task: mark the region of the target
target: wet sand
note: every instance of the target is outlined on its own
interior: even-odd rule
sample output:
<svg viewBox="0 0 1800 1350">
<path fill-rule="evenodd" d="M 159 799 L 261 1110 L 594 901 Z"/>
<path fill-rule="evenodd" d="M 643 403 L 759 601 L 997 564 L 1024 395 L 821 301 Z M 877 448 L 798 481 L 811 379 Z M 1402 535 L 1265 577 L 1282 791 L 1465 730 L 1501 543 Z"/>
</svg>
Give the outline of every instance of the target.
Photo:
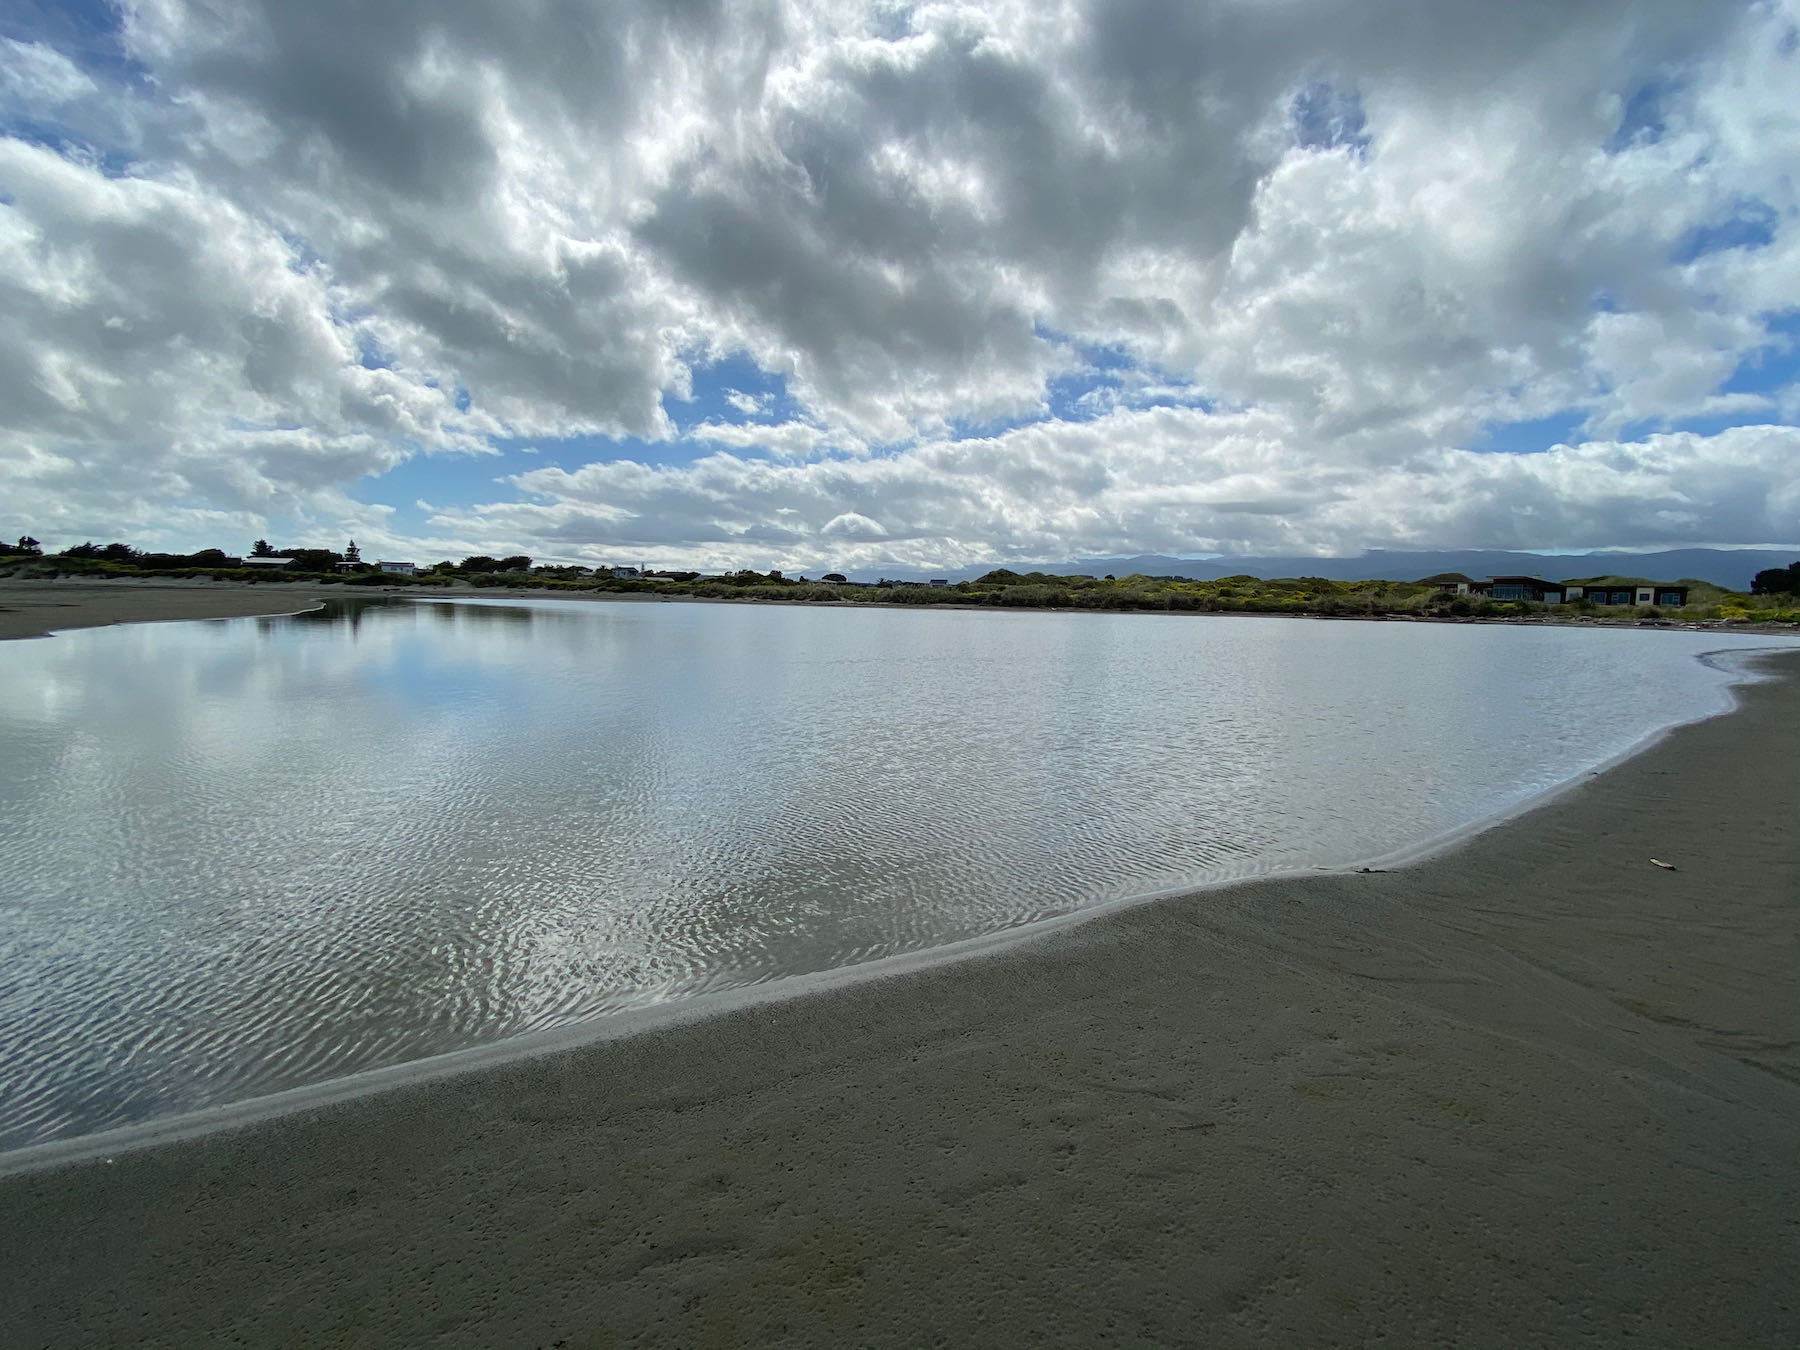
<svg viewBox="0 0 1800 1350">
<path fill-rule="evenodd" d="M 0 579 L 0 640 L 43 637 L 55 631 L 132 622 L 205 619 L 290 613 L 317 607 L 325 596 L 318 587 L 301 583 L 242 584 L 173 579 L 150 581 L 123 579 L 101 581 Z"/>
<path fill-rule="evenodd" d="M 1739 712 L 1677 731 L 1642 755 L 1441 857 L 1388 873 L 1265 881 L 1111 912 L 967 959 L 468 1073 L 114 1158 L 0 1180 L 0 1345 L 569 1345 L 1794 1345 L 1800 1333 L 1800 659 L 1780 657 L 1784 680 L 1747 689 Z"/>
</svg>

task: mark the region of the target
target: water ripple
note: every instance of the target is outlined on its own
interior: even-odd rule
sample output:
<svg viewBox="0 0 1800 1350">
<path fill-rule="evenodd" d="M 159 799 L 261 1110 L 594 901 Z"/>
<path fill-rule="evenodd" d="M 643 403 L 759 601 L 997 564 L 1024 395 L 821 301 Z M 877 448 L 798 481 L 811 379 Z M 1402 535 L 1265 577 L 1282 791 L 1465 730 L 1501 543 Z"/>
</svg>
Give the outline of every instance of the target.
<svg viewBox="0 0 1800 1350">
<path fill-rule="evenodd" d="M 918 950 L 1123 896 L 1391 850 L 1501 808 L 1721 699 L 1726 675 L 1690 659 L 1701 646 L 1679 634 L 1067 616 L 815 612 L 694 606 L 373 606 L 351 627 L 335 618 L 98 630 L 0 649 L 0 752 L 0 1147 L 12 1147 L 251 1096 L 650 1003 Z"/>
</svg>

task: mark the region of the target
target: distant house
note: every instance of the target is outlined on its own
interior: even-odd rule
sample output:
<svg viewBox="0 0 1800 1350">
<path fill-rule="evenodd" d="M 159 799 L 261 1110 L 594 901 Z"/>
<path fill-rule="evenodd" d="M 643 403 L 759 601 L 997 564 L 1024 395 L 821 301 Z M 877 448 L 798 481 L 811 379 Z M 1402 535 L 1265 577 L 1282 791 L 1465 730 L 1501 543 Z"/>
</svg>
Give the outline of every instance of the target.
<svg viewBox="0 0 1800 1350">
<path fill-rule="evenodd" d="M 412 576 L 416 574 L 416 565 L 409 561 L 402 561 L 380 560 L 377 564 L 379 571 L 385 574 Z"/>
<path fill-rule="evenodd" d="M 1441 594 L 1466 595 L 1471 594 L 1471 588 L 1480 585 L 1473 578 L 1461 573 L 1450 572 L 1437 574 L 1420 579 L 1418 584 L 1434 586 Z"/>
<path fill-rule="evenodd" d="M 1609 578 L 1596 581 L 1555 583 L 1533 576 L 1496 576 L 1482 582 L 1459 573 L 1444 573 L 1421 579 L 1419 584 L 1435 586 L 1440 594 L 1481 597 L 1502 602 L 1524 602 L 1557 605 L 1584 600 L 1596 605 L 1678 608 L 1687 605 L 1689 588 L 1680 584 L 1657 583 L 1635 578 Z"/>
<path fill-rule="evenodd" d="M 928 584 L 932 587 L 948 587 L 950 583 L 948 579 L 934 579 L 929 580 Z"/>
<path fill-rule="evenodd" d="M 253 556 L 242 559 L 237 565 L 247 568 L 269 569 L 274 568 L 286 568 L 293 560 L 285 556 Z"/>
<path fill-rule="evenodd" d="M 1684 607 L 1688 601 L 1689 589 L 1686 585 L 1652 582 L 1637 578 L 1608 578 L 1598 581 L 1567 585 L 1567 593 L 1569 601 L 1584 600 L 1595 605 L 1674 608 Z"/>
<path fill-rule="evenodd" d="M 1497 576 L 1484 580 L 1476 580 L 1460 573 L 1445 573 L 1422 579 L 1420 584 L 1434 585 L 1441 594 L 1482 597 L 1498 601 L 1560 604 L 1564 602 L 1564 587 L 1534 576 Z"/>
<path fill-rule="evenodd" d="M 1563 604 L 1565 591 L 1562 585 L 1531 576 L 1495 576 L 1485 584 L 1485 594 L 1495 601 L 1521 601 L 1558 605 Z"/>
<path fill-rule="evenodd" d="M 611 577 L 617 579 L 638 579 L 643 575 L 638 567 L 624 566 L 618 566 L 608 569 Z"/>
</svg>

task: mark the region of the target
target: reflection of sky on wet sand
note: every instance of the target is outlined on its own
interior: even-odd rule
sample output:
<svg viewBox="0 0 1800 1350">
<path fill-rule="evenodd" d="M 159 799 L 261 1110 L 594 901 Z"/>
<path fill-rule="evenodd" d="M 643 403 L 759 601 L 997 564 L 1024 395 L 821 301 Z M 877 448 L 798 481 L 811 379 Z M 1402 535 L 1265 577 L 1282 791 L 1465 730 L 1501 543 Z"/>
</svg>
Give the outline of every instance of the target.
<svg viewBox="0 0 1800 1350">
<path fill-rule="evenodd" d="M 0 1097 L 0 1138 L 13 1144 L 295 1085 L 662 997 L 919 949 L 1118 895 L 1390 850 L 1494 810 L 1722 697 L 1723 676 L 1691 659 L 1718 635 L 1077 615 L 932 613 L 677 605 L 422 602 L 371 598 L 289 618 L 97 629 L 1 650 L 0 745 L 12 770 L 0 784 Z"/>
</svg>

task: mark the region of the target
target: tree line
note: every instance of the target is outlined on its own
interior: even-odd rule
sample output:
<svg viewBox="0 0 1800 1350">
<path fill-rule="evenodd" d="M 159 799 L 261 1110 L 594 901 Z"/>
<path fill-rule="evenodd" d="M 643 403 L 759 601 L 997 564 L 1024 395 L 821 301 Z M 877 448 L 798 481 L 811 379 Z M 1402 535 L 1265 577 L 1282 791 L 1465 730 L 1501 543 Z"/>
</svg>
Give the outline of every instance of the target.
<svg viewBox="0 0 1800 1350">
<path fill-rule="evenodd" d="M 1759 573 L 1748 596 L 1690 579 L 1688 605 L 1682 611 L 1597 607 L 1586 599 L 1559 606 L 1449 594 L 1431 582 L 1340 581 L 1316 577 L 1264 579 L 1243 575 L 1207 580 L 1170 576 L 1095 577 L 997 569 L 972 580 L 927 585 L 894 581 L 850 586 L 835 572 L 817 580 L 749 569 L 709 576 L 690 571 L 634 576 L 593 575 L 585 568 L 533 565 L 529 555 L 469 555 L 460 561 L 444 560 L 411 576 L 386 574 L 362 558 L 353 540 L 345 549 L 278 548 L 259 538 L 250 549 L 250 558 L 282 561 L 283 567 L 247 567 L 215 548 L 184 555 L 141 551 L 123 543 L 84 543 L 50 556 L 28 535 L 13 545 L 0 545 L 0 561 L 73 573 L 199 575 L 245 580 L 318 580 L 351 584 L 500 587 L 556 592 L 582 590 L 721 600 L 904 605 L 1422 618 L 1512 619 L 1536 616 L 1607 619 L 1683 619 L 1800 622 L 1800 563 Z"/>
<path fill-rule="evenodd" d="M 186 554 L 141 550 L 120 541 L 103 544 L 87 541 L 47 555 L 36 537 L 21 536 L 15 544 L 0 543 L 0 558 L 24 559 L 45 558 L 101 563 L 141 571 L 216 570 L 238 568 L 243 560 L 214 547 Z M 284 559 L 288 570 L 299 573 L 335 573 L 347 568 L 377 571 L 380 564 L 365 560 L 353 539 L 343 551 L 311 547 L 276 547 L 263 539 L 255 540 L 247 556 L 262 560 Z M 471 555 L 458 562 L 445 560 L 425 570 L 447 574 L 492 574 L 530 571 L 533 559 L 522 554 L 498 558 L 487 555 Z"/>
</svg>

